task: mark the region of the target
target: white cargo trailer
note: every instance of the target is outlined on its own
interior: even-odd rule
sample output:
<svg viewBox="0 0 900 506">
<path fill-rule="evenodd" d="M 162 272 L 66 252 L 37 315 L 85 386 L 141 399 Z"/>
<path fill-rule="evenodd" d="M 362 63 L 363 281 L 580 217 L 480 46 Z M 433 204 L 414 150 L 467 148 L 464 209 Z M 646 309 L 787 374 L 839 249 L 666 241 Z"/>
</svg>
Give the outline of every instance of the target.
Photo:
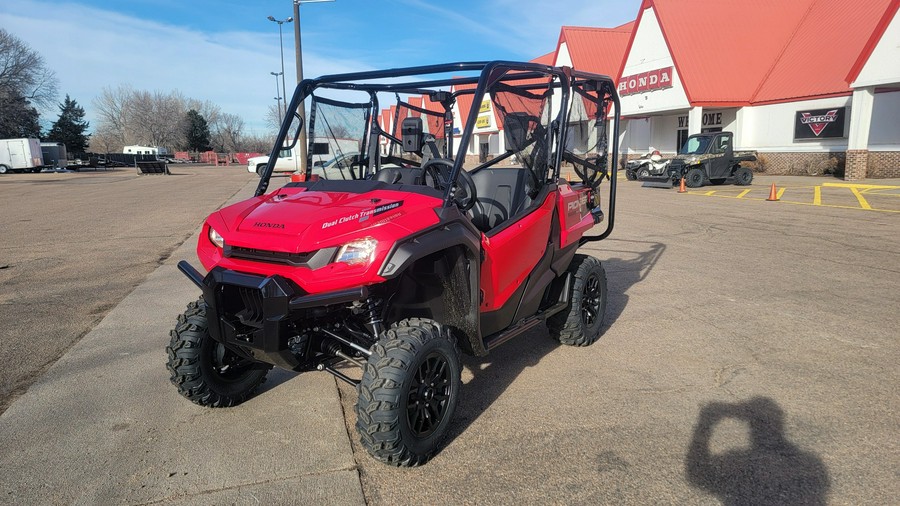
<svg viewBox="0 0 900 506">
<path fill-rule="evenodd" d="M 5 174 L 9 172 L 38 172 L 43 168 L 42 153 L 39 139 L 21 138 L 19 139 L 4 139 L 0 140 L 0 174 Z"/>
</svg>

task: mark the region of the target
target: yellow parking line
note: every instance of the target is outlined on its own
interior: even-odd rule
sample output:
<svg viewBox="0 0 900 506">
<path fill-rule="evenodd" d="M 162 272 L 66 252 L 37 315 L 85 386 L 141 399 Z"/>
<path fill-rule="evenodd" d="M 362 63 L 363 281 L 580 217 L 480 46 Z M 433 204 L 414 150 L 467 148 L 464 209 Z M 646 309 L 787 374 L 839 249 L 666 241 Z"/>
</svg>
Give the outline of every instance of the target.
<svg viewBox="0 0 900 506">
<path fill-rule="evenodd" d="M 783 187 L 779 190 L 778 191 L 776 196 L 779 201 L 782 197 L 786 189 L 787 188 Z"/>
<path fill-rule="evenodd" d="M 822 186 L 833 187 L 851 188 L 862 189 L 900 189 L 900 186 L 882 185 L 869 184 L 853 183 L 831 183 L 827 182 L 822 184 Z"/>
<path fill-rule="evenodd" d="M 822 204 L 818 207 L 845 209 L 858 210 L 868 210 L 876 212 L 896 213 L 900 213 L 900 209 L 887 209 L 866 207 L 829 204 Z M 796 205 L 813 206 L 814 204 L 809 202 L 779 201 L 785 204 Z M 746 201 L 759 201 L 764 202 L 768 199 L 757 197 L 748 197 L 741 200 Z M 736 196 L 715 194 L 717 195 L 710 195 L 719 198 L 726 198 L 733 199 L 737 197 Z M 686 192 L 689 194 L 703 196 L 707 196 L 706 193 L 700 192 Z"/>
<path fill-rule="evenodd" d="M 813 205 L 817 206 L 821 206 L 821 187 L 817 185 L 814 189 L 814 196 Z"/>
<path fill-rule="evenodd" d="M 746 195 L 752 191 L 749 189 L 747 189 L 742 191 L 735 197 L 738 198 L 742 198 Z"/>
<path fill-rule="evenodd" d="M 705 195 L 708 196 L 712 196 L 716 194 L 716 191 L 714 190 L 710 191 L 705 192 Z"/>
<path fill-rule="evenodd" d="M 854 187 L 850 187 L 851 191 L 856 197 L 859 202 L 861 209 L 872 209 L 867 201 L 860 192 L 858 188 Z"/>
<path fill-rule="evenodd" d="M 869 208 L 867 209 L 859 207 L 827 204 L 824 204 L 819 207 L 834 208 L 844 209 L 863 210 L 869 210 L 877 212 L 900 213 L 900 210 L 884 209 L 879 209 Z M 800 205 L 804 205 L 808 206 L 813 204 L 803 202 L 782 201 L 785 204 Z M 761 199 L 755 199 L 758 200 L 763 200 Z"/>
<path fill-rule="evenodd" d="M 900 196 L 900 192 L 896 191 L 899 189 L 889 188 L 870 188 L 862 191 L 863 194 L 870 195 L 876 195 L 883 196 L 896 197 Z"/>
</svg>

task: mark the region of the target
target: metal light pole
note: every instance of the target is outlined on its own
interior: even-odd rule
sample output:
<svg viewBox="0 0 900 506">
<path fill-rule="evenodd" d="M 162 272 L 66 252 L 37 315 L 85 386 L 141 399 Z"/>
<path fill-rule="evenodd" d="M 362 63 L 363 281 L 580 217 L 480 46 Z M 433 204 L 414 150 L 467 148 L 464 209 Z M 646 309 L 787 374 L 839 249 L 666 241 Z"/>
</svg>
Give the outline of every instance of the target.
<svg viewBox="0 0 900 506">
<path fill-rule="evenodd" d="M 286 94 L 287 96 L 284 74 L 284 63 L 283 40 L 282 27 L 283 23 L 289 23 L 293 21 L 293 17 L 289 17 L 283 20 L 279 20 L 270 15 L 267 19 L 278 24 L 280 45 L 281 63 L 282 89 L 284 93 L 284 108 L 286 113 Z"/>
<path fill-rule="evenodd" d="M 282 122 L 282 113 L 281 98 L 282 100 L 281 94 L 279 91 L 278 76 L 281 75 L 282 77 L 282 83 L 283 81 L 283 72 L 271 72 L 269 73 L 275 77 L 276 90 L 277 110 L 278 110 L 279 126 Z"/>
<path fill-rule="evenodd" d="M 297 84 L 303 81 L 302 53 L 301 46 L 300 13 L 299 9 L 301 3 L 318 3 L 331 2 L 335 0 L 292 0 L 293 6 L 293 11 L 295 42 Z M 301 131 L 298 142 L 300 150 L 299 152 L 301 159 L 300 170 L 305 172 L 307 157 L 307 145 L 306 124 Z M 300 102 L 297 113 L 300 117 L 301 122 L 305 122 L 305 104 Z"/>
</svg>

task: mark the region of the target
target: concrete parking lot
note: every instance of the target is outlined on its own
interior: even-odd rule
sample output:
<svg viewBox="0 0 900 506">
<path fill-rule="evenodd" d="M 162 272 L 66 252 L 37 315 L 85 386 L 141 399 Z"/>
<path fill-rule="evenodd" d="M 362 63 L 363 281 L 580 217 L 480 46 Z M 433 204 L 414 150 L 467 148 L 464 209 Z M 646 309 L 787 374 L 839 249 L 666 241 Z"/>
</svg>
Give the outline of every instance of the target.
<svg viewBox="0 0 900 506">
<path fill-rule="evenodd" d="M 40 373 L 161 264 L 201 223 L 210 210 L 218 207 L 254 177 L 239 167 L 214 169 L 210 167 L 179 165 L 172 167 L 173 176 L 138 176 L 135 169 L 127 168 L 69 173 L 9 174 L 0 177 L 0 214 L 3 218 L 0 252 L 0 335 L 5 336 L 0 342 L 0 411 Z"/>
<path fill-rule="evenodd" d="M 864 210 L 852 189 L 826 186 L 836 179 L 759 177 L 743 198 L 713 198 L 705 192 L 745 191 L 728 185 L 680 194 L 621 180 L 615 232 L 610 239 L 582 250 L 603 260 L 611 288 L 604 335 L 593 347 L 573 348 L 554 345 L 543 328 L 503 345 L 485 358 L 465 358 L 464 387 L 449 441 L 431 463 L 416 469 L 393 469 L 374 462 L 356 444 L 353 389 L 324 374 L 274 373 L 261 395 L 231 410 L 205 410 L 183 400 L 168 383 L 164 349 L 173 318 L 197 293 L 173 267 L 179 258 L 192 256 L 192 240 L 182 243 L 214 207 L 252 191 L 252 179 L 234 167 L 182 177 L 195 190 L 182 192 L 174 177 L 133 177 L 129 174 L 26 175 L 0 180 L 5 222 L 5 262 L 19 269 L 9 258 L 30 254 L 34 265 L 11 285 L 3 278 L 2 323 L 32 321 L 36 325 L 3 328 L 4 370 L 17 367 L 10 359 L 24 341 L 42 342 L 41 321 L 79 319 L 68 342 L 77 342 L 0 416 L 0 498 L 7 503 L 252 504 L 261 503 L 668 504 L 890 504 L 898 495 L 900 380 L 897 369 L 900 292 L 900 214 Z M 820 187 L 823 205 L 833 190 L 848 191 L 847 206 L 792 205 L 789 187 L 778 202 L 765 202 L 770 184 Z M 41 318 L 41 293 L 53 294 L 55 277 L 42 274 L 41 259 L 54 258 L 72 291 L 54 300 L 69 300 Z M 890 207 L 888 190 L 855 187 L 872 207 Z M 85 202 L 103 202 L 106 236 L 94 229 Z M 131 208 L 146 216 L 155 208 L 141 201 L 152 196 L 165 202 L 166 212 L 143 220 L 128 216 Z M 8 217 L 19 194 L 29 203 L 28 226 Z M 144 267 L 143 274 L 113 283 L 118 291 L 101 290 L 134 264 Z M 101 242 L 68 259 L 64 254 L 86 236 Z M 52 363 L 56 356 L 38 346 L 29 353 Z M 95 305 L 106 304 L 91 317 L 75 314 Z M 37 183 L 45 175 L 64 181 Z M 42 258 L 35 250 L 57 251 Z"/>
</svg>

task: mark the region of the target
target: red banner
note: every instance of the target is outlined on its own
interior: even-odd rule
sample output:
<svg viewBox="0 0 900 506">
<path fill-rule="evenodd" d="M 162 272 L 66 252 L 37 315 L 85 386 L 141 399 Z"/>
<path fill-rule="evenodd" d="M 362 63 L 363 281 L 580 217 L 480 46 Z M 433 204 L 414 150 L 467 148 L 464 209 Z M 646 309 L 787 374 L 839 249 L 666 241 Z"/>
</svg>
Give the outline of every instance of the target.
<svg viewBox="0 0 900 506">
<path fill-rule="evenodd" d="M 638 74 L 622 77 L 618 86 L 618 92 L 620 96 L 623 96 L 672 87 L 673 67 L 658 69 Z"/>
</svg>

